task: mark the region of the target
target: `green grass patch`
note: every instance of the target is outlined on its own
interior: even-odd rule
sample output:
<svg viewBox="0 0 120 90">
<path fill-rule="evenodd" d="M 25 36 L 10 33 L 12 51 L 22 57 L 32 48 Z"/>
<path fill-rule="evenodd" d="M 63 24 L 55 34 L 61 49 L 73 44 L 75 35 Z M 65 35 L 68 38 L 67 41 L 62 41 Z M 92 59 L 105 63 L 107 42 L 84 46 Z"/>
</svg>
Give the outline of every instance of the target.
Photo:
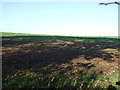
<svg viewBox="0 0 120 90">
<path fill-rule="evenodd" d="M 87 39 L 92 38 L 90 39 L 95 38 L 104 38 L 102 39 L 111 38 L 116 39 L 117 38 L 118 40 L 118 36 L 72 36 L 58 35 L 52 35 L 38 34 L 34 34 L 24 33 L 20 33 L 6 32 L 0 32 L 2 37 L 6 37 L 19 36 L 54 36 L 58 37 L 56 36 L 61 37 L 66 37 L 70 38 L 68 37 L 77 38 L 75 37 L 80 38 L 85 38 Z"/>
<path fill-rule="evenodd" d="M 93 89 L 91 88 L 97 89 L 108 88 L 110 84 L 111 85 L 116 86 L 114 81 L 110 81 L 113 77 L 114 79 L 114 75 L 109 78 L 111 79 L 108 79 L 102 75 L 91 73 L 84 72 L 82 73 L 75 73 L 73 76 L 72 74 L 68 75 L 60 74 L 62 75 L 52 75 L 51 73 L 47 73 L 42 71 L 42 74 L 40 70 L 39 73 L 36 73 L 30 70 L 26 70 L 28 71 L 19 71 L 15 73 L 11 76 L 10 75 L 8 79 L 4 80 L 3 87 L 4 88 L 73 88 L 88 89 L 89 88 Z M 118 88 L 117 86 L 116 88 Z M 111 83 L 112 82 L 114 83 Z"/>
</svg>

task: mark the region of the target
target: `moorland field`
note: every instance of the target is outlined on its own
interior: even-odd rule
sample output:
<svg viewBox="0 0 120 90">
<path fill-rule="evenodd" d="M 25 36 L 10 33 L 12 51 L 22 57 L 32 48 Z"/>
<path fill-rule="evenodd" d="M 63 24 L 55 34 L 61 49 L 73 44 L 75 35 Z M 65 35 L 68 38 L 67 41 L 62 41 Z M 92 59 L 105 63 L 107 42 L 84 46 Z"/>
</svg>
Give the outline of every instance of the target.
<svg viewBox="0 0 120 90">
<path fill-rule="evenodd" d="M 8 33 L 2 32 L 2 84 L 3 88 L 70 88 L 85 89 L 85 90 L 89 89 L 93 89 L 100 90 L 104 88 L 108 89 L 109 90 L 114 89 L 118 90 L 120 89 L 120 85 L 119 74 L 120 76 L 119 68 L 118 63 L 119 65 L 120 55 L 120 48 L 119 41 L 118 37 L 85 37 L 66 36 L 48 35 L 23 34 L 21 33 Z"/>
</svg>

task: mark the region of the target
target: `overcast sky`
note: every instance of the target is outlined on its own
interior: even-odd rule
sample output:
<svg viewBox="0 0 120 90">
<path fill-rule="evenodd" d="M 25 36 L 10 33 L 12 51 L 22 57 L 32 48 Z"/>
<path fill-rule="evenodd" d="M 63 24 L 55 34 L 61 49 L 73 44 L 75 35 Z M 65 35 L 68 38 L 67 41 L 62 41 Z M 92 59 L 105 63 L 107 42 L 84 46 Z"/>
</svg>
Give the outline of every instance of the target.
<svg viewBox="0 0 120 90">
<path fill-rule="evenodd" d="M 27 33 L 40 34 L 57 35 L 61 35 L 80 36 L 117 36 L 118 34 L 118 5 L 116 5 L 112 4 L 107 6 L 101 5 L 99 5 L 99 2 L 2 2 L 1 7 L 2 5 L 2 19 L 1 30 L 5 32 L 10 32 Z"/>
</svg>

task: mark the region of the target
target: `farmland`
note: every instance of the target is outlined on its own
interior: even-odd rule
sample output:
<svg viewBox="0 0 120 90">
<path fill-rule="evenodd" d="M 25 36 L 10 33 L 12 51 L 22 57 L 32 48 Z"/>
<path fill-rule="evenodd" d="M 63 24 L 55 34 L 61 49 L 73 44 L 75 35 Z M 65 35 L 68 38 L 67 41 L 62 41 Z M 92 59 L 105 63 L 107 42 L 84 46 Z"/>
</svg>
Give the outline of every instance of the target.
<svg viewBox="0 0 120 90">
<path fill-rule="evenodd" d="M 120 59 L 120 50 L 119 39 L 116 37 L 76 37 L 71 36 L 43 35 L 12 33 L 7 33 L 3 32 L 2 35 L 2 70 L 3 74 L 2 79 L 3 88 L 70 88 L 85 89 L 90 88 L 98 90 L 100 89 L 100 90 L 104 88 L 109 89 L 119 89 L 120 87 L 120 81 L 118 78 L 120 73 L 119 70 L 118 62 Z"/>
</svg>

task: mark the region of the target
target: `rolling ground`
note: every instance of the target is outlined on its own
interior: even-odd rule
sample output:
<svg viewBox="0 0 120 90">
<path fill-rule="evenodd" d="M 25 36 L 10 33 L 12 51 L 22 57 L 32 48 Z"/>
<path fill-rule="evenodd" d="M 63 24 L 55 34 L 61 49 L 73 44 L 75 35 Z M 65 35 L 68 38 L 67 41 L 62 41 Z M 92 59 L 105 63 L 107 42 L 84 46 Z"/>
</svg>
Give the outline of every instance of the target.
<svg viewBox="0 0 120 90">
<path fill-rule="evenodd" d="M 67 88 L 88 89 L 86 88 L 100 89 L 100 90 L 104 88 L 109 89 L 117 89 L 119 90 L 120 86 L 119 74 L 119 66 L 118 66 L 120 58 L 120 50 L 119 39 L 116 37 L 80 37 L 60 36 L 38 35 L 7 33 L 3 33 L 2 38 L 2 61 L 3 69 L 2 67 L 3 73 L 3 88 Z"/>
</svg>

